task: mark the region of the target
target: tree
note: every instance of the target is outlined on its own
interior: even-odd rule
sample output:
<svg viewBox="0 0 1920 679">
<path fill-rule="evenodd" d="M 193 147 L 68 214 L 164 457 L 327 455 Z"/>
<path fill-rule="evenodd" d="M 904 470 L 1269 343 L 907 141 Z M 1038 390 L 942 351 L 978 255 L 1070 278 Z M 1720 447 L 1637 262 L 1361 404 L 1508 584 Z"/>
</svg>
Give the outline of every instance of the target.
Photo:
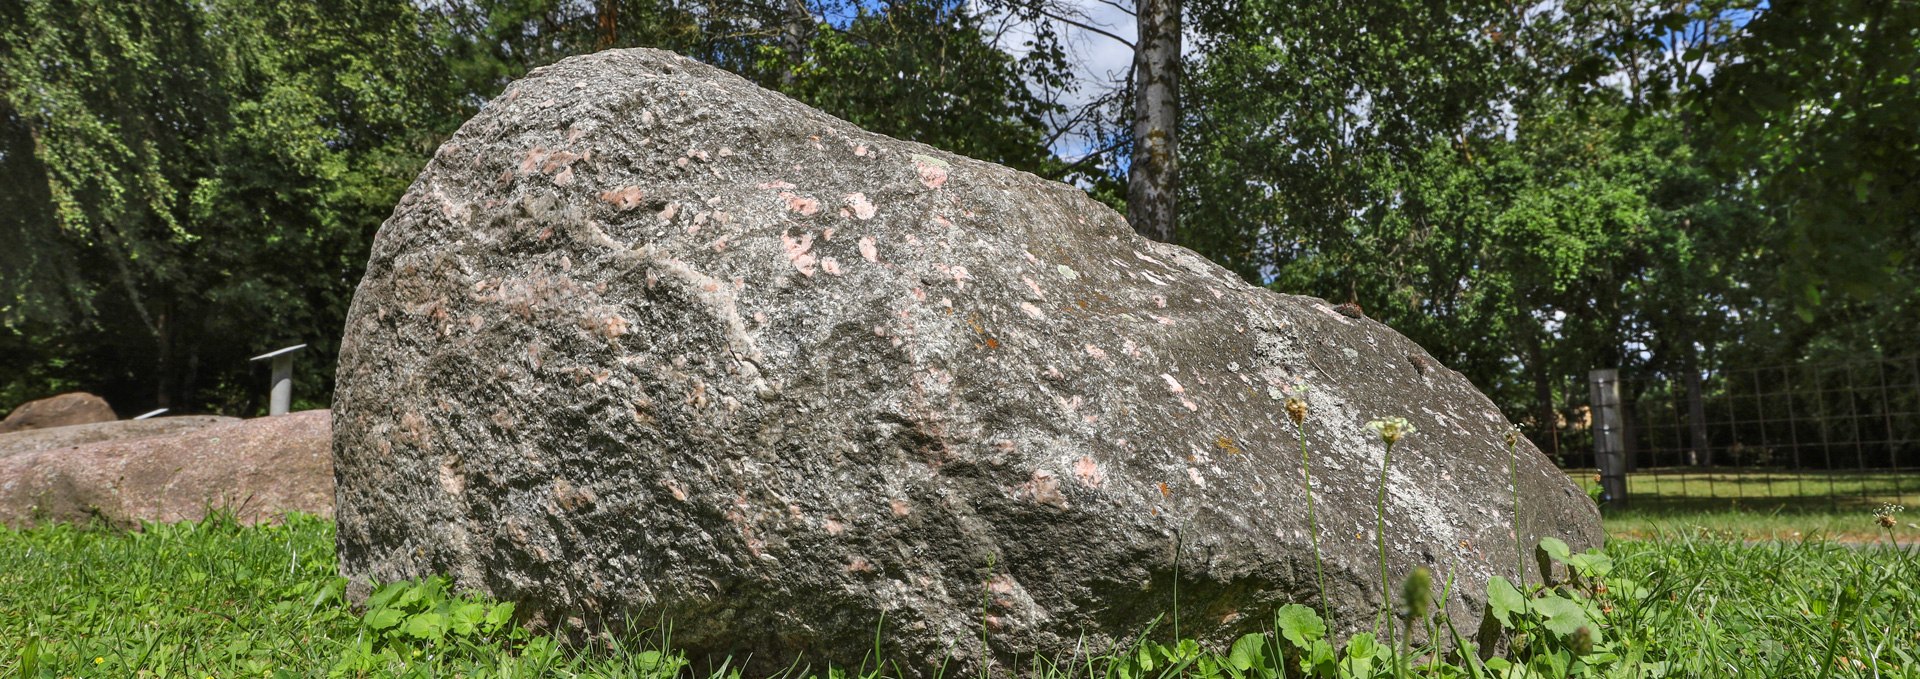
<svg viewBox="0 0 1920 679">
<path fill-rule="evenodd" d="M 1803 317 L 1811 318 L 1828 298 L 1863 300 L 1889 294 L 1904 299 L 1920 282 L 1911 254 L 1920 239 L 1920 135 L 1920 6 L 1915 0 L 1849 0 L 1830 2 L 1787 0 L 1756 10 L 1729 47 L 1737 56 L 1715 74 L 1711 86 L 1699 89 L 1695 100 L 1716 123 L 1715 150 L 1722 168 L 1751 184 L 1787 237 L 1794 256 L 1780 259 L 1781 284 L 1791 288 Z"/>
<path fill-rule="evenodd" d="M 1057 55 L 1064 29 L 1123 46 L 1132 54 L 1126 75 L 1112 82 L 1094 84 L 1107 90 L 1064 120 L 1049 120 L 1054 140 L 1074 134 L 1101 143 L 1071 165 L 1072 169 L 1126 167 L 1124 201 L 1114 194 L 1105 170 L 1085 170 L 1081 177 L 1097 198 L 1114 203 L 1127 214 L 1130 225 L 1142 236 L 1166 243 L 1178 242 L 1180 168 L 1179 143 L 1182 124 L 1182 81 L 1185 62 L 1183 47 L 1186 9 L 1180 0 L 1137 0 L 1131 3 L 1103 0 L 1099 2 L 1134 19 L 1136 39 L 1129 40 L 1092 18 L 1069 0 L 993 0 L 994 12 L 1027 22 L 1036 42 Z M 1055 102 L 1087 83 L 1042 83 L 1044 101 Z"/>
<path fill-rule="evenodd" d="M 1129 161 L 1127 202 L 1129 222 L 1139 234 L 1154 240 L 1173 244 L 1178 237 L 1179 133 L 1181 119 L 1182 16 L 1179 0 L 1139 0 L 1136 10 L 1137 33 L 1132 82 L 1133 116 L 1132 120 L 1133 146 Z"/>
<path fill-rule="evenodd" d="M 37 265 L 7 276 L 9 344 L 40 347 L 33 360 L 67 380 L 99 390 L 120 406 L 206 407 L 209 390 L 230 408 L 244 409 L 244 390 L 227 386 L 253 382 L 246 356 L 298 338 L 329 356 L 370 236 L 437 141 L 430 132 L 445 127 L 434 74 L 411 5 L 388 2 L 340 2 L 323 7 L 247 1 L 126 3 L 75 0 L 13 4 L 0 17 L 0 109 L 11 143 L 2 173 L 27 180 L 15 198 L 32 204 L 12 216 L 9 227 L 34 237 Z"/>
<path fill-rule="evenodd" d="M 861 9 L 842 27 L 815 31 L 805 62 L 781 86 L 782 92 L 870 130 L 1046 176 L 1060 176 L 1066 169 L 1046 148 L 1046 116 L 1059 108 L 1042 100 L 1025 85 L 1026 79 L 1063 79 L 1064 55 L 1033 51 L 1023 63 L 998 49 L 981 16 L 967 12 L 962 4 L 908 0 L 880 4 L 874 12 Z"/>
<path fill-rule="evenodd" d="M 677 51 L 735 68 L 753 61 L 751 42 L 733 46 L 713 36 L 754 30 L 754 24 L 767 18 L 729 12 L 700 12 L 703 8 L 649 0 L 597 0 L 590 4 L 564 0 L 437 0 L 421 4 L 440 63 L 453 73 L 465 112 L 470 113 L 531 69 L 571 56 L 614 47 L 649 46 Z"/>
<path fill-rule="evenodd" d="M 1727 330 L 1728 307 L 1744 307 L 1742 235 L 1755 224 L 1755 215 L 1707 165 L 1671 90 L 1687 67 L 1643 40 L 1645 6 L 1603 0 L 1529 9 L 1494 3 L 1447 4 L 1412 0 L 1396 3 L 1275 2 L 1198 15 L 1204 46 L 1193 73 L 1187 171 L 1188 244 L 1247 276 L 1285 290 L 1358 303 L 1372 316 L 1406 333 L 1470 377 L 1517 421 L 1532 422 L 1545 441 L 1569 386 L 1595 366 L 1681 371 L 1695 360 L 1694 346 L 1714 347 Z M 1626 43 L 1632 43 L 1597 54 L 1592 45 Z"/>
</svg>

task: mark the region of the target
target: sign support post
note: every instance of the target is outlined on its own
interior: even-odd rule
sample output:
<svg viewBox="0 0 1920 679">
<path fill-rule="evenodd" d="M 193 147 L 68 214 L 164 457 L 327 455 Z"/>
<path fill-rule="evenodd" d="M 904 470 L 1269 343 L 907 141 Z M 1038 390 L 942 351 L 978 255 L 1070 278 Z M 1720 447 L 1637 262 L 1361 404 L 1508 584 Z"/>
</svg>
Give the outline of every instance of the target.
<svg viewBox="0 0 1920 679">
<path fill-rule="evenodd" d="M 271 371 L 269 416 L 283 415 L 289 412 L 291 400 L 291 378 L 293 354 L 305 348 L 307 344 L 301 344 L 278 350 L 252 358 L 253 362 L 271 358 Z"/>
</svg>

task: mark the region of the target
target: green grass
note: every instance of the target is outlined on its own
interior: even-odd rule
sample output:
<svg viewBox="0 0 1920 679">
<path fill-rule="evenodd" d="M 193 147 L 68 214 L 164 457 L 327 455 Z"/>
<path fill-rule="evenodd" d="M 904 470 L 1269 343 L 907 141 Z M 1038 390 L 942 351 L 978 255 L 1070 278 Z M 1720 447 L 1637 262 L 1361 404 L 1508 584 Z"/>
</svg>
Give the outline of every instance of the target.
<svg viewBox="0 0 1920 679">
<path fill-rule="evenodd" d="M 504 605 L 445 592 L 436 580 L 383 587 L 364 613 L 343 603 L 330 522 L 294 516 L 283 526 L 243 527 L 222 519 L 128 532 L 58 525 L 0 532 L 0 677 L 300 677 L 341 676 L 662 677 L 685 671 L 673 655 L 648 646 L 649 635 L 591 647 L 564 646 L 508 623 Z M 1298 677 L 1303 664 L 1321 676 L 1518 676 L 1519 668 L 1532 668 L 1534 676 L 1771 676 L 1920 677 L 1920 553 L 1821 541 L 1770 542 L 1755 546 L 1685 531 L 1642 541 L 1614 541 L 1603 553 L 1561 556 L 1561 561 L 1586 578 L 1557 588 L 1495 598 L 1511 634 L 1525 633 L 1527 643 L 1486 664 L 1417 647 L 1397 654 L 1368 634 L 1337 647 L 1321 636 L 1318 617 L 1306 605 L 1284 608 L 1272 635 L 1251 636 L 1230 648 L 1207 649 L 1169 639 L 1091 658 L 1073 658 L 1071 677 L 1199 676 Z M 1069 676 L 1062 670 L 1020 672 L 1020 676 Z"/>
<path fill-rule="evenodd" d="M 1872 514 L 1865 511 L 1758 511 L 1728 510 L 1701 512 L 1688 512 L 1645 510 L 1629 510 L 1609 514 L 1604 522 L 1608 535 L 1613 538 L 1646 539 L 1666 533 L 1684 533 L 1741 541 L 1777 540 L 1798 541 L 1805 539 L 1828 540 L 1846 543 L 1873 543 L 1887 539 L 1887 532 L 1877 525 Z M 1903 544 L 1920 544 L 1920 516 L 1909 513 L 1900 517 L 1892 534 Z"/>
<path fill-rule="evenodd" d="M 1605 509 L 1607 534 L 1619 538 L 1643 538 L 1665 532 L 1699 532 L 1737 540 L 1799 540 L 1810 536 L 1847 542 L 1868 542 L 1881 539 L 1886 534 L 1874 521 L 1873 513 L 1887 504 L 1920 508 L 1920 473 L 1804 473 L 1737 471 L 1648 470 L 1629 475 L 1630 502 L 1625 506 Z M 1910 522 L 1920 522 L 1920 515 L 1903 518 L 1894 531 L 1903 541 L 1920 540 L 1920 529 Z M 1594 469 L 1569 470 L 1568 475 L 1591 494 L 1598 488 Z"/>
<path fill-rule="evenodd" d="M 1884 504 L 1920 506 L 1920 472 L 1792 472 L 1717 468 L 1703 471 L 1688 469 L 1649 469 L 1628 474 L 1629 507 L 1638 510 L 1674 513 L 1734 510 L 1792 513 L 1814 511 L 1837 512 L 1869 512 Z M 1585 488 L 1595 488 L 1598 480 L 1594 469 L 1568 470 L 1569 475 Z"/>
</svg>

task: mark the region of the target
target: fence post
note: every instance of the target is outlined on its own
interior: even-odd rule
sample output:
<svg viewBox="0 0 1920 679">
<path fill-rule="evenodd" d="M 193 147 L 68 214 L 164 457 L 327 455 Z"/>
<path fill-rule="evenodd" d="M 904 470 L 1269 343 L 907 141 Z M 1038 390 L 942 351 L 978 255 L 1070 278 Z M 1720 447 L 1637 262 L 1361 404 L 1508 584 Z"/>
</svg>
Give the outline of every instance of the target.
<svg viewBox="0 0 1920 679">
<path fill-rule="evenodd" d="M 1599 469 L 1604 501 L 1615 507 L 1625 508 L 1628 502 L 1620 384 L 1617 369 L 1599 369 L 1590 371 L 1589 378 L 1593 419 L 1596 463 Z"/>
</svg>

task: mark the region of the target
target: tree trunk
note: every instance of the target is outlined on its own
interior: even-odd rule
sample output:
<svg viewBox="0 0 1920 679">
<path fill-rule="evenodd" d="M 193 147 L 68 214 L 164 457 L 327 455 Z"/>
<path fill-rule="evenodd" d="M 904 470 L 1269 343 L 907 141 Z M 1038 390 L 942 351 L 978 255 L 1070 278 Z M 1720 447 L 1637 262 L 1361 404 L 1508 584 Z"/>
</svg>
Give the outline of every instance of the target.
<svg viewBox="0 0 1920 679">
<path fill-rule="evenodd" d="M 1691 438 L 1691 446 L 1694 453 L 1696 462 L 1699 466 L 1710 467 L 1714 466 L 1714 457 L 1710 444 L 1704 410 L 1702 379 L 1696 351 L 1692 343 L 1688 342 L 1682 349 L 1685 354 L 1684 364 L 1686 397 L 1688 404 L 1688 419 Z"/>
<path fill-rule="evenodd" d="M 1549 442 L 1550 450 L 1543 451 L 1557 464 L 1564 464 L 1559 447 L 1559 417 L 1554 403 L 1552 379 L 1545 354 L 1545 338 L 1543 334 L 1534 337 L 1528 348 L 1528 365 L 1526 369 L 1532 378 L 1534 394 L 1534 415 L 1538 434 L 1546 434 L 1545 440 Z"/>
<path fill-rule="evenodd" d="M 174 404 L 173 400 L 175 383 L 173 372 L 174 364 L 172 357 L 173 346 L 167 311 L 163 307 L 156 316 L 157 325 L 154 333 L 156 345 L 155 386 L 155 406 L 159 408 L 171 408 Z"/>
<path fill-rule="evenodd" d="M 781 46 L 788 59 L 788 67 L 781 75 L 781 82 L 786 85 L 792 85 L 803 62 L 810 39 L 815 28 L 815 19 L 804 0 L 785 0 L 784 5 L 785 18 L 781 30 Z"/>
<path fill-rule="evenodd" d="M 1178 172 L 1177 135 L 1180 118 L 1181 10 L 1178 0 L 1139 0 L 1136 7 L 1138 32 L 1134 62 L 1133 150 L 1129 172 L 1127 201 L 1129 221 L 1138 234 L 1157 241 L 1171 243 L 1176 242 Z"/>
<path fill-rule="evenodd" d="M 184 377 L 181 384 L 179 404 L 193 408 L 199 404 L 198 393 L 198 382 L 200 366 L 199 343 L 188 341 L 187 346 L 187 354 Z"/>
<path fill-rule="evenodd" d="M 1623 446 L 1626 459 L 1626 472 L 1639 472 L 1637 438 L 1637 417 L 1631 404 L 1638 404 L 1644 392 L 1644 382 L 1628 382 L 1622 384 L 1622 405 L 1621 410 L 1622 418 Z"/>
<path fill-rule="evenodd" d="M 618 44 L 618 0 L 599 0 L 596 7 L 596 19 L 597 27 L 596 50 L 602 50 L 614 47 Z"/>
</svg>

